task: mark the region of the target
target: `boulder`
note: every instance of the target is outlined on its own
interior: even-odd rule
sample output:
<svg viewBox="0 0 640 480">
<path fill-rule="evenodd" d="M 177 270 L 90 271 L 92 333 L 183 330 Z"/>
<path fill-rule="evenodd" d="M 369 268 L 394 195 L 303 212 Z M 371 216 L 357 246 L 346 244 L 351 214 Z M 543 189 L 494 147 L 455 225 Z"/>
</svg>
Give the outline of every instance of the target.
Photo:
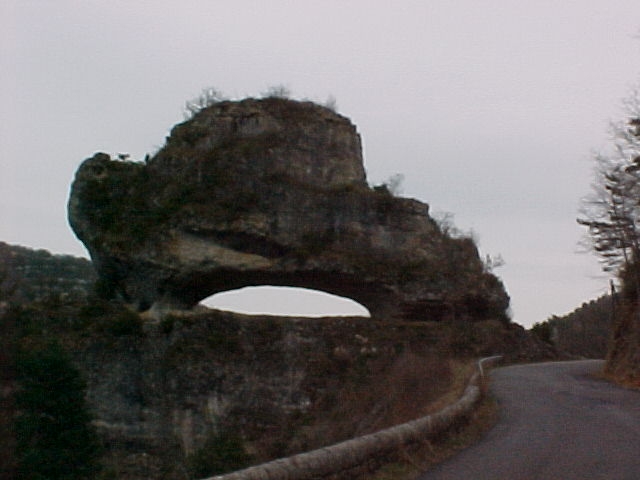
<svg viewBox="0 0 640 480">
<path fill-rule="evenodd" d="M 138 311 L 149 310 L 160 316 L 166 311 L 190 309 L 214 293 L 249 286 L 269 285 L 311 288 L 353 299 L 368 308 L 372 316 L 412 320 L 457 318 L 505 320 L 509 299 L 501 283 L 484 265 L 471 238 L 451 238 L 429 215 L 429 206 L 416 200 L 394 197 L 385 186 L 371 188 L 366 181 L 359 134 L 350 120 L 318 104 L 279 98 L 250 99 L 215 103 L 173 128 L 163 148 L 144 162 L 118 161 L 101 152 L 82 162 L 73 181 L 68 207 L 70 224 L 91 255 L 104 291 L 131 304 Z"/>
</svg>

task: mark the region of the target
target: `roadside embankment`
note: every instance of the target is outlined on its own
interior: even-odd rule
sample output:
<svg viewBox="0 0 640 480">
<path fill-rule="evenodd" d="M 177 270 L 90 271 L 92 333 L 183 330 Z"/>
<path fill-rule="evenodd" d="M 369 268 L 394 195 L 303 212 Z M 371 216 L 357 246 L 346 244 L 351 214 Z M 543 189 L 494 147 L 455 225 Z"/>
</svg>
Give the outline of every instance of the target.
<svg viewBox="0 0 640 480">
<path fill-rule="evenodd" d="M 382 459 L 393 457 L 394 453 L 410 444 L 420 442 L 443 432 L 472 411 L 482 394 L 481 387 L 486 369 L 498 362 L 502 357 L 494 356 L 481 359 L 478 363 L 478 370 L 472 377 L 462 396 L 452 404 L 433 414 L 371 434 L 348 440 L 331 446 L 273 461 L 228 474 L 212 477 L 206 480 L 273 480 L 280 479 L 299 480 L 321 478 L 335 478 L 340 475 L 357 475 L 362 468 L 369 468 L 370 462 L 378 463 Z"/>
</svg>

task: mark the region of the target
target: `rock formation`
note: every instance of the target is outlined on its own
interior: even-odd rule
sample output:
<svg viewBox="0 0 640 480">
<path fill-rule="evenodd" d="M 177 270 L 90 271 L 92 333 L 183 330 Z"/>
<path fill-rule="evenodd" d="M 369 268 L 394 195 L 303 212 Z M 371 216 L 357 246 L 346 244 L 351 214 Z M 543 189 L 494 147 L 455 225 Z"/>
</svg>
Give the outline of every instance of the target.
<svg viewBox="0 0 640 480">
<path fill-rule="evenodd" d="M 307 287 L 351 298 L 367 307 L 373 317 L 419 319 L 466 318 L 470 319 L 505 318 L 509 300 L 500 281 L 485 268 L 471 239 L 450 237 L 429 217 L 427 204 L 411 199 L 393 197 L 385 187 L 370 188 L 366 181 L 359 135 L 351 121 L 320 105 L 279 98 L 219 102 L 198 112 L 189 120 L 174 127 L 162 150 L 143 163 L 118 161 L 101 152 L 83 162 L 77 172 L 69 200 L 69 220 L 74 231 L 87 248 L 106 289 L 142 311 L 150 310 L 160 315 L 169 310 L 190 309 L 201 300 L 217 292 L 249 286 L 264 285 Z"/>
</svg>

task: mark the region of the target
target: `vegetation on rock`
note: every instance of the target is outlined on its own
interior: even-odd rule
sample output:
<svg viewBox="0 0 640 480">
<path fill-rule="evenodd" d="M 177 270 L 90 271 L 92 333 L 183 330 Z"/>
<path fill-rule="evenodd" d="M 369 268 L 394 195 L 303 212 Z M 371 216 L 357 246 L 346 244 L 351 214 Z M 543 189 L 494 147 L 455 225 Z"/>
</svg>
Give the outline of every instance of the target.
<svg viewBox="0 0 640 480">
<path fill-rule="evenodd" d="M 55 480 L 94 479 L 101 468 L 98 462 L 100 455 L 100 442 L 90 423 L 91 418 L 85 403 L 85 385 L 78 370 L 73 366 L 68 356 L 57 343 L 48 342 L 43 345 L 35 345 L 31 342 L 26 342 L 17 356 L 17 390 L 15 396 L 16 408 L 18 413 L 15 421 L 17 468 L 19 478 L 34 480 L 44 479 Z"/>
</svg>

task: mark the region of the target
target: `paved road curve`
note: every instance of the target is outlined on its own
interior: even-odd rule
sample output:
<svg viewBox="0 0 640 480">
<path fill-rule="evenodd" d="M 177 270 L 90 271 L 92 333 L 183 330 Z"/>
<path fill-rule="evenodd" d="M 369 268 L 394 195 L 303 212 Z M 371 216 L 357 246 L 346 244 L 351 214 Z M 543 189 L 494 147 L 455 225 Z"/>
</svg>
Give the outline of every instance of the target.
<svg viewBox="0 0 640 480">
<path fill-rule="evenodd" d="M 640 392 L 622 389 L 589 376 L 602 367 L 602 362 L 593 360 L 512 366 L 495 370 L 492 374 L 492 389 L 501 409 L 501 417 L 498 423 L 481 442 L 421 476 L 419 480 L 467 479 L 472 480 L 529 480 L 640 479 Z"/>
</svg>

